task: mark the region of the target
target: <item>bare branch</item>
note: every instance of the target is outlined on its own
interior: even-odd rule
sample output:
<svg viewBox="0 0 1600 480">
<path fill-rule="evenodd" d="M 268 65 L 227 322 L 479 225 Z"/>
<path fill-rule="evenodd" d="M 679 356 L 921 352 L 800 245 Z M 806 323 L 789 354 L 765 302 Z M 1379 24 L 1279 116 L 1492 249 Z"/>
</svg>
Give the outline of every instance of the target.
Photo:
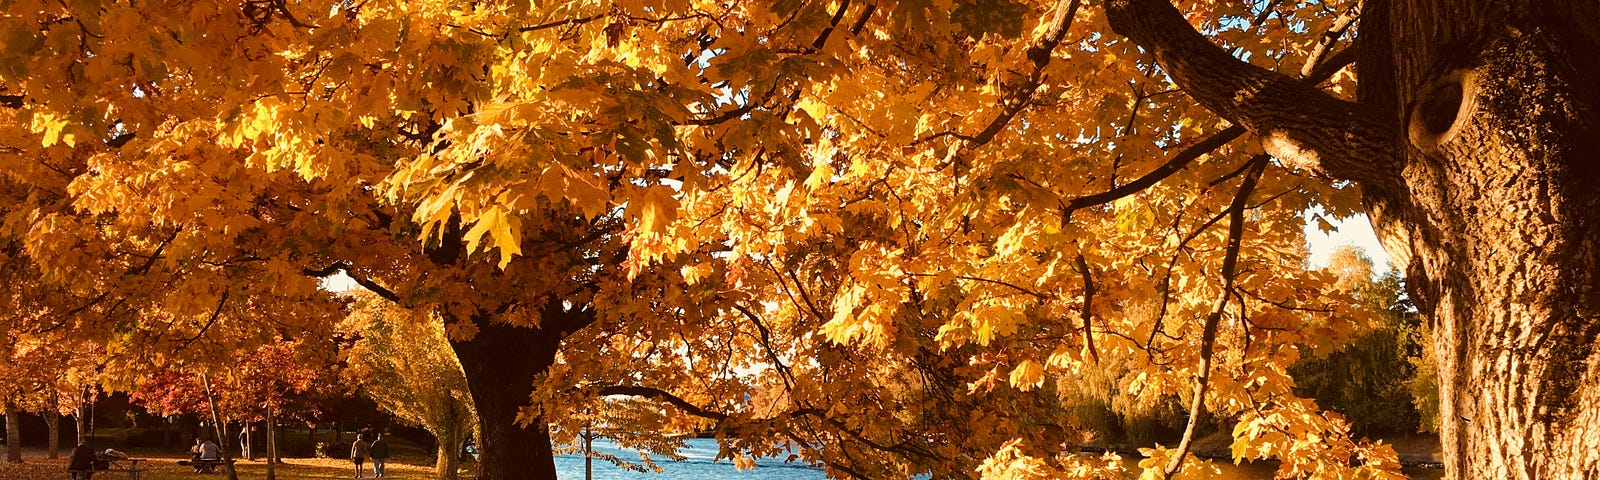
<svg viewBox="0 0 1600 480">
<path fill-rule="evenodd" d="M 183 227 L 179 226 L 166 238 L 161 241 L 153 253 L 147 258 L 146 262 L 130 269 L 123 275 L 140 275 L 145 273 L 161 258 L 165 248 L 182 232 Z"/>
<path fill-rule="evenodd" d="M 759 339 L 763 348 L 779 373 L 787 388 L 792 391 L 794 387 L 794 380 L 792 371 L 781 359 L 772 345 L 771 338 L 771 332 L 755 313 L 742 305 L 735 303 L 732 307 L 742 314 L 756 326 L 760 335 Z"/>
<path fill-rule="evenodd" d="M 956 275 L 951 277 L 956 279 L 984 283 L 988 283 L 1007 287 L 1022 293 L 1044 300 L 1052 299 L 1052 297 L 1031 289 L 1012 283 L 1001 280 L 964 275 Z M 939 274 L 914 272 L 910 272 L 906 275 L 914 277 L 934 277 Z"/>
</svg>

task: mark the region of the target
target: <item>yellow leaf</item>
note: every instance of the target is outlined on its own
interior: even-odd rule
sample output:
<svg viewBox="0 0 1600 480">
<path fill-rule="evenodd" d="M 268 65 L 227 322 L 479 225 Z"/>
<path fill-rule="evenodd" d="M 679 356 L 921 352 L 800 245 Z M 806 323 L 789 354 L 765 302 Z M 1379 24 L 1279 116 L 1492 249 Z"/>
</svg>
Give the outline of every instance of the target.
<svg viewBox="0 0 1600 480">
<path fill-rule="evenodd" d="M 1024 391 L 1028 391 L 1039 387 L 1043 382 L 1043 366 L 1034 360 L 1030 359 L 1022 362 L 1015 367 L 1010 374 L 1009 381 L 1012 386 Z"/>
<path fill-rule="evenodd" d="M 485 234 L 490 235 L 489 243 L 482 245 L 485 251 L 490 248 L 500 248 L 500 259 L 498 266 L 503 269 L 514 255 L 520 254 L 520 248 L 517 231 L 518 221 L 513 217 L 509 216 L 503 207 L 497 205 L 487 209 L 477 217 L 471 229 L 466 232 L 463 238 L 467 243 L 468 252 L 477 252 L 480 242 Z"/>
<path fill-rule="evenodd" d="M 676 219 L 679 202 L 673 197 L 670 189 L 662 186 L 656 186 L 648 189 L 644 197 L 640 201 L 640 207 L 638 213 L 640 230 L 657 234 L 664 233 L 670 223 Z"/>
</svg>

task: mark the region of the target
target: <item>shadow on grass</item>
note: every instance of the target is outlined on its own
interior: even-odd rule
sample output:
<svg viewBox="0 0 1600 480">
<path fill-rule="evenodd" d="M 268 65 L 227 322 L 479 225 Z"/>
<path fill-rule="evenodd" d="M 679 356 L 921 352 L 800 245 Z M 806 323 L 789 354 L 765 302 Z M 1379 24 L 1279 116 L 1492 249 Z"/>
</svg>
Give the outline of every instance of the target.
<svg viewBox="0 0 1600 480">
<path fill-rule="evenodd" d="M 352 462 L 347 459 L 286 458 L 274 468 L 278 479 L 353 479 L 355 474 Z M 169 454 L 149 454 L 134 451 L 132 457 L 142 459 L 139 467 L 149 469 L 141 474 L 141 480 L 226 480 L 225 473 L 205 474 L 194 473 L 191 467 L 181 466 L 176 463 L 189 457 Z M 0 480 L 64 480 L 68 478 L 65 458 L 49 459 L 42 453 L 24 455 L 24 464 L 0 464 Z M 385 479 L 402 480 L 430 480 L 435 478 L 433 465 L 397 462 L 392 460 L 388 463 Z M 266 479 L 267 464 L 263 461 L 240 461 L 236 463 L 240 479 Z M 124 472 L 97 472 L 92 480 L 122 480 L 128 477 Z M 371 465 L 369 461 L 364 467 L 365 478 L 372 478 Z M 471 478 L 467 472 L 463 472 L 461 478 Z"/>
</svg>

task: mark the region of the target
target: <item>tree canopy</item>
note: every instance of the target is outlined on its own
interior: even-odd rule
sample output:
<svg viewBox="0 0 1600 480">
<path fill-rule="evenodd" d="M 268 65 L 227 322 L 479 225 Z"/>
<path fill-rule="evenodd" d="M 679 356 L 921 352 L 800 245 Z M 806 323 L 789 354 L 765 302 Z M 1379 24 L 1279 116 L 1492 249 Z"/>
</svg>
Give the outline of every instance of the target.
<svg viewBox="0 0 1600 480">
<path fill-rule="evenodd" d="M 1116 385 L 1146 402 L 1180 398 L 1192 423 L 1177 449 L 1150 445 L 1143 465 L 1152 476 L 1205 471 L 1186 451 L 1201 412 L 1235 420 L 1232 450 L 1237 459 L 1277 458 L 1284 476 L 1395 478 L 1395 451 L 1349 434 L 1350 421 L 1295 393 L 1290 367 L 1309 352 L 1326 352 L 1381 324 L 1379 308 L 1335 272 L 1309 268 L 1302 226 L 1363 212 L 1359 155 L 1390 158 L 1269 122 L 1318 122 L 1321 113 L 1345 113 L 1355 96 L 1352 43 L 1362 2 L 1125 1 L 939 0 L 618 1 L 246 0 L 163 2 L 6 0 L 0 18 L 1 274 L 14 278 L 5 297 L 30 317 L 12 320 L 15 334 L 33 338 L 61 328 L 103 348 L 133 375 L 150 365 L 219 360 L 242 347 L 329 334 L 343 304 L 317 285 L 337 272 L 443 330 L 459 356 L 486 428 L 514 422 L 566 442 L 602 411 L 638 431 L 640 446 L 692 431 L 716 431 L 729 458 L 785 455 L 826 464 L 834 476 L 1080 476 L 1117 469 L 1116 462 L 1074 454 L 1085 439 L 1063 404 L 1075 379 L 1111 364 L 1127 370 Z M 1353 122 L 1332 124 L 1354 137 L 1389 138 L 1388 124 Z M 618 395 L 656 402 L 673 411 L 615 408 Z M 1209 81 L 1245 85 L 1218 94 Z"/>
</svg>

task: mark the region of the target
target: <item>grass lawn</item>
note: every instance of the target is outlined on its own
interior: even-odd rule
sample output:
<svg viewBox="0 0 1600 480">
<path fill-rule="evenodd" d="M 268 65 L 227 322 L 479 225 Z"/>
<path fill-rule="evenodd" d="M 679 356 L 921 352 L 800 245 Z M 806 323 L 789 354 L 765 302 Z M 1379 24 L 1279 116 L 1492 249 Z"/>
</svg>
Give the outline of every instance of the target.
<svg viewBox="0 0 1600 480">
<path fill-rule="evenodd" d="M 354 477 L 353 464 L 347 459 L 305 458 L 286 458 L 276 468 L 276 477 L 283 479 L 350 479 Z M 197 474 L 189 467 L 177 465 L 177 461 L 187 459 L 188 455 L 131 452 L 131 457 L 143 459 L 140 468 L 149 468 L 141 476 L 141 480 L 226 480 L 226 475 L 219 469 L 217 474 Z M 47 459 L 43 452 L 30 451 L 24 457 L 24 464 L 0 464 L 0 480 L 65 480 L 69 478 L 66 468 L 66 452 L 58 459 Z M 433 465 L 414 457 L 388 461 L 385 479 L 404 480 L 434 479 Z M 240 461 L 236 463 L 240 479 L 262 479 L 266 477 L 266 463 L 261 461 Z M 128 478 L 124 472 L 99 472 L 94 475 L 93 480 L 118 480 Z M 365 477 L 373 478 L 369 461 L 365 466 Z M 462 471 L 462 478 L 470 478 L 471 472 Z"/>
</svg>

